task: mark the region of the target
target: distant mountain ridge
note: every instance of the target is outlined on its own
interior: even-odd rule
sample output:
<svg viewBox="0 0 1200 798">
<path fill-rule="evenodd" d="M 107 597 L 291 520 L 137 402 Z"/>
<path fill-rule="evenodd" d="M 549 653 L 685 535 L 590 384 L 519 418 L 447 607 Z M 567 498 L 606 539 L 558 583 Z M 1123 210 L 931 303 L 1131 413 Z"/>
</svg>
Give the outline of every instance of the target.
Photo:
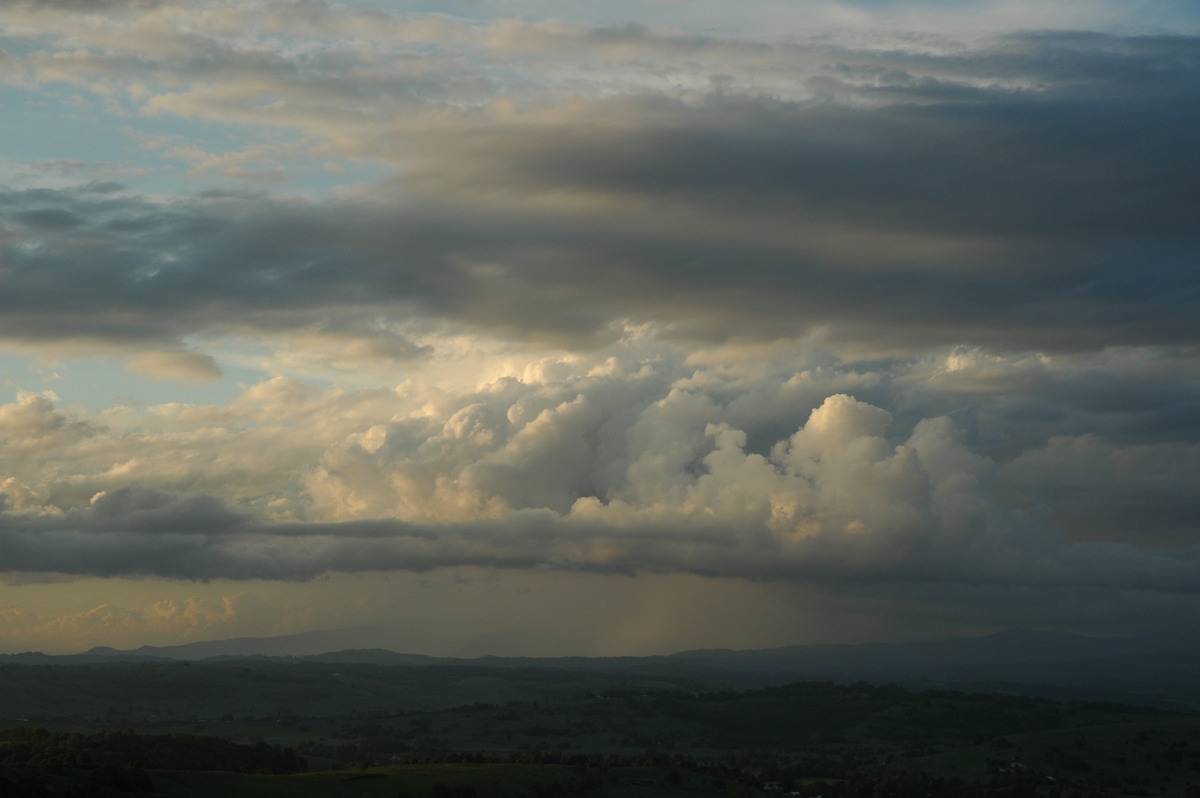
<svg viewBox="0 0 1200 798">
<path fill-rule="evenodd" d="M 1024 665 L 1119 660 L 1184 653 L 1200 655 L 1200 635 L 1145 635 L 1099 638 L 1066 633 L 1025 630 L 1010 630 L 979 637 L 954 638 L 929 642 L 842 644 L 804 644 L 768 649 L 696 649 L 668 655 L 600 657 L 570 656 L 544 657 L 485 656 L 473 658 L 442 657 L 402 653 L 364 644 L 372 630 L 372 626 L 338 630 L 309 632 L 273 637 L 245 637 L 168 646 L 143 646 L 129 651 L 98 646 L 76 657 L 152 658 L 196 661 L 220 657 L 297 657 L 341 661 L 371 661 L 390 664 L 463 664 L 527 667 L 541 665 L 569 668 L 606 669 L 678 664 L 746 672 L 869 671 L 908 677 L 927 671 L 945 676 L 960 669 L 1007 668 Z"/>
<path fill-rule="evenodd" d="M 222 661 L 242 659 L 366 665 L 385 667 L 450 666 L 505 669 L 554 669 L 685 679 L 707 684 L 751 687 L 805 680 L 891 682 L 917 687 L 1020 692 L 1051 697 L 1126 701 L 1166 707 L 1200 708 L 1200 635 L 1146 635 L 1101 638 L 1045 631 L 1012 630 L 979 637 L 957 638 L 931 642 L 805 645 L 755 650 L 701 649 L 660 656 L 586 657 L 504 657 L 452 658 L 399 653 L 370 645 L 375 632 L 372 626 L 326 632 L 311 632 L 268 638 L 247 637 L 170 646 L 145 646 L 125 652 L 101 646 L 79 655 L 59 656 L 32 654 L 0 656 L 0 663 L 94 663 L 128 661 Z"/>
<path fill-rule="evenodd" d="M 1101 638 L 1064 633 L 1021 630 L 1008 630 L 984 636 L 917 643 L 872 643 L 852 645 L 801 645 L 754 651 L 706 650 L 683 652 L 673 656 L 696 661 L 703 660 L 727 665 L 735 662 L 740 669 L 790 669 L 811 667 L 865 669 L 902 674 L 931 668 L 940 673 L 951 672 L 959 668 L 1002 667 L 1040 663 L 1062 663 L 1133 658 L 1172 652 L 1200 653 L 1200 635 L 1174 636 L 1153 635 Z"/>
<path fill-rule="evenodd" d="M 338 651 L 355 650 L 381 650 L 369 644 L 377 637 L 377 627 L 364 626 L 341 629 L 313 631 L 270 637 L 243 637 L 210 641 L 202 641 L 172 646 L 144 646 L 131 650 L 118 650 L 108 647 L 95 647 L 80 656 L 127 657 L 146 657 L 194 661 L 220 657 L 247 657 L 256 656 L 279 657 L 298 657 L 319 656 Z M 419 655 L 402 655 L 419 659 L 429 659 Z"/>
</svg>

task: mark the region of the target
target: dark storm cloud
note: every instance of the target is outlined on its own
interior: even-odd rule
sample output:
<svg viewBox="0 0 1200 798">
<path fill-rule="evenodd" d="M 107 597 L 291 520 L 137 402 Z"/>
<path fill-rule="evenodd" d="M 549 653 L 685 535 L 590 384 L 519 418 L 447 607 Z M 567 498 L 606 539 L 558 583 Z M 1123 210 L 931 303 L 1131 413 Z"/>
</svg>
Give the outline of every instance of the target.
<svg viewBox="0 0 1200 798">
<path fill-rule="evenodd" d="M 460 163 L 486 151 L 493 159 L 468 172 L 468 189 L 544 193 L 575 191 L 602 193 L 665 220 L 671 212 L 692 214 L 691 238 L 662 232 L 653 240 L 630 238 L 588 247 L 614 276 L 636 275 L 627 288 L 663 290 L 687 282 L 676 318 L 710 318 L 720 328 L 719 309 L 738 317 L 739 326 L 771 334 L 773 325 L 828 324 L 853 336 L 887 335 L 916 341 L 961 340 L 1000 346 L 1066 348 L 1195 339 L 1196 267 L 1200 175 L 1189 133 L 1200 126 L 1200 103 L 1118 103 L 1005 96 L 984 104 L 892 106 L 865 110 L 833 104 L 798 105 L 753 99 L 716 99 L 699 108 L 659 100 L 613 102 L 612 117 L 654 119 L 646 125 L 498 129 L 486 141 L 442 139 L 446 157 Z M 564 264 L 584 256 L 567 250 Z"/>
<path fill-rule="evenodd" d="M 436 281 L 436 269 L 429 269 L 429 280 L 417 269 L 393 269 L 379 254 L 358 249 L 354 243 L 361 231 L 352 209 L 274 203 L 260 196 L 207 196 L 188 203 L 159 205 L 136 197 L 97 197 L 85 192 L 38 190 L 0 194 L 0 221 L 8 230 L 0 273 L 1 328 L 7 337 L 27 341 L 88 338 L 111 341 L 173 340 L 188 333 L 237 324 L 264 329 L 302 327 L 323 320 L 302 314 L 325 307 L 353 309 L 383 299 L 428 301 L 436 292 L 426 284 Z"/>
<path fill-rule="evenodd" d="M 1195 347 L 1172 348 L 1111 349 L 1091 357 L 1046 359 L 1039 357 L 1019 357 L 1010 361 L 993 360 L 977 349 L 966 352 L 967 364 L 948 372 L 942 359 L 916 366 L 892 385 L 889 397 L 878 399 L 901 419 L 912 418 L 911 424 L 930 414 L 952 414 L 972 431 L 976 447 L 991 458 L 1004 461 L 1027 449 L 1041 445 L 1052 436 L 1095 434 L 1120 444 L 1200 443 L 1200 387 L 1195 378 L 1198 366 Z"/>
<path fill-rule="evenodd" d="M 697 103 L 647 96 L 591 101 L 572 114 L 518 115 L 511 121 L 487 124 L 466 112 L 431 133 L 409 133 L 410 177 L 423 192 L 400 199 L 386 190 L 354 203 L 290 203 L 266 195 L 212 196 L 171 204 L 91 191 L 7 191 L 0 199 L 0 224 L 4 224 L 3 333 L 12 338 L 173 339 L 230 323 L 282 330 L 365 306 L 458 319 L 507 334 L 551 337 L 581 345 L 619 318 L 662 321 L 688 337 L 797 335 L 821 325 L 846 338 L 918 345 L 952 342 L 1016 348 L 1089 349 L 1121 344 L 1196 343 L 1200 249 L 1200 159 L 1193 139 L 1200 122 L 1200 39 L 1181 37 L 1135 39 L 1061 34 L 1010 38 L 984 51 L 937 58 L 893 53 L 860 58 L 896 62 L 867 73 L 836 65 L 828 71 L 841 99 L 786 101 L 718 92 Z M 558 195 L 600 199 L 604 204 L 551 208 L 538 198 Z M 919 64 L 943 74 L 918 80 L 902 68 Z"/>
<path fill-rule="evenodd" d="M 659 524 L 618 527 L 565 518 L 546 511 L 521 511 L 503 519 L 431 526 L 390 520 L 319 524 L 258 524 L 207 495 L 172 496 L 135 485 L 97 498 L 91 511 L 53 519 L 5 514 L 0 529 L 0 569 L 11 572 L 33 571 L 96 576 L 151 576 L 188 579 L 250 579 L 305 580 L 328 572 L 413 571 L 468 565 L 521 569 L 550 569 L 612 573 L 685 572 L 707 576 L 792 581 L 897 585 L 992 585 L 998 587 L 1079 588 L 1194 593 L 1200 590 L 1200 553 L 1195 547 L 1168 552 L 1131 545 L 1104 543 L 1060 544 L 1017 529 L 966 540 L 931 539 L 915 547 L 877 536 L 823 535 L 787 548 L 766 532 L 690 524 L 685 529 Z"/>
</svg>

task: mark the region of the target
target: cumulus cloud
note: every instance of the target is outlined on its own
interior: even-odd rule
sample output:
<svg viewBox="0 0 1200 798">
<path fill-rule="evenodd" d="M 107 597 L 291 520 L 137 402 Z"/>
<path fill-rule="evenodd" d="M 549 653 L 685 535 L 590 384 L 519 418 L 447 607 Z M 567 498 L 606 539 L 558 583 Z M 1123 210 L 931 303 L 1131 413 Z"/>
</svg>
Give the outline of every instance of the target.
<svg viewBox="0 0 1200 798">
<path fill-rule="evenodd" d="M 1169 551 L 1134 545 L 1060 540 L 1049 526 L 1003 505 L 994 489 L 995 464 L 969 450 L 949 418 L 930 419 L 919 424 L 902 444 L 888 442 L 889 413 L 841 393 L 827 397 L 796 432 L 763 455 L 745 451 L 746 433 L 720 421 L 716 404 L 675 390 L 634 418 L 580 397 L 544 408 L 530 419 L 493 413 L 478 401 L 449 416 L 440 429 L 373 429 L 330 455 L 317 478 L 331 494 L 348 494 L 327 515 L 357 515 L 361 520 L 272 523 L 206 494 L 175 495 L 137 484 L 99 493 L 88 504 L 55 517 L 9 511 L 0 538 L 4 569 L 100 576 L 305 580 L 330 571 L 415 570 L 467 565 L 628 573 L 651 572 L 777 580 L 931 584 L 953 583 L 1185 591 L 1200 589 L 1195 547 Z M 360 486 L 346 455 L 356 450 L 361 472 L 375 473 L 379 496 Z M 390 501 L 374 520 L 372 501 Z"/>
<path fill-rule="evenodd" d="M 51 399 L 42 395 L 25 394 L 13 403 L 0 405 L 0 439 L 7 446 L 15 450 L 41 449 L 45 450 L 70 444 L 91 436 L 97 431 L 88 421 L 72 419 L 68 414 L 58 410 Z"/>
<path fill-rule="evenodd" d="M 708 354 L 653 339 L 633 339 L 591 354 L 513 360 L 481 375 L 468 349 L 457 389 L 443 377 L 447 362 L 425 360 L 396 388 L 328 389 L 279 376 L 248 387 L 224 407 L 177 404 L 111 408 L 95 415 L 62 411 L 49 398 L 32 395 L 0 408 L 5 439 L 10 514 L 55 514 L 65 530 L 81 519 L 115 533 L 175 529 L 174 545 L 207 540 L 194 529 L 228 530 L 226 546 L 264 534 L 272 518 L 296 524 L 294 536 L 305 537 L 303 524 L 334 525 L 389 519 L 436 539 L 438 529 L 483 530 L 488 522 L 515 531 L 528 517 L 574 541 L 579 527 L 621 567 L 634 567 L 636 550 L 667 569 L 703 570 L 701 565 L 650 552 L 637 535 L 616 531 L 604 540 L 603 528 L 673 530 L 682 549 L 689 525 L 752 552 L 804 549 L 803 561 L 831 541 L 897 569 L 917 552 L 1002 551 L 1026 560 L 1069 548 L 1048 518 L 1071 519 L 1083 498 L 1100 492 L 1127 509 L 1109 519 L 1107 534 L 1079 534 L 1079 523 L 1067 524 L 1068 538 L 1155 545 L 1163 540 L 1147 531 L 1170 520 L 1144 521 L 1163 507 L 1186 507 L 1199 467 L 1186 444 L 1065 446 L 1062 421 L 1027 424 L 1022 448 L 995 433 L 1021 425 L 1035 402 L 1044 416 L 1092 418 L 1086 386 L 1145 369 L 1154 362 L 1110 354 L 1048 367 L 1021 355 L 1006 359 L 954 349 L 940 360 L 942 383 L 930 376 L 935 362 L 839 363 L 820 350 L 764 352 L 752 347 L 740 358 L 727 346 Z M 1109 422 L 1113 436 L 1139 436 L 1161 408 L 1154 391 Z M 1189 544 L 1195 533 L 1176 523 L 1172 545 Z M 504 553 L 496 561 L 527 562 L 528 552 Z M 1123 478 L 1123 467 L 1140 462 L 1138 479 Z M 970 396 L 971 414 L 953 410 Z M 318 559 L 295 573 L 325 568 Z M 926 413 L 940 404 L 955 415 Z"/>
</svg>

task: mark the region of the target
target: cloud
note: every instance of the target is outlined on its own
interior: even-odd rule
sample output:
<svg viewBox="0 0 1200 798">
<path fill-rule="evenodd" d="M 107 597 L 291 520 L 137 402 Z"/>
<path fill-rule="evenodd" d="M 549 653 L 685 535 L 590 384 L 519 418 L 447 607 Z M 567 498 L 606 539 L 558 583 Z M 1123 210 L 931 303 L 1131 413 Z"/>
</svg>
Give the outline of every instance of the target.
<svg viewBox="0 0 1200 798">
<path fill-rule="evenodd" d="M 710 420 L 712 409 L 691 414 L 660 404 L 642 418 L 653 426 L 655 409 L 696 436 L 676 454 L 632 432 L 630 452 L 613 452 L 627 467 L 607 496 L 581 495 L 579 476 L 595 466 L 596 455 L 573 460 L 604 425 L 601 415 L 578 401 L 545 409 L 499 446 L 486 433 L 504 423 L 477 410 L 451 416 L 443 432 L 485 451 L 453 484 L 434 477 L 438 502 L 457 502 L 462 520 L 445 520 L 427 509 L 424 520 L 405 521 L 403 508 L 391 519 L 269 524 L 206 494 L 176 495 L 134 485 L 96 495 L 88 508 L 53 517 L 8 513 L 0 537 L 5 569 L 108 577 L 140 575 L 185 579 L 257 579 L 306 580 L 327 572 L 416 571 L 457 566 L 633 573 L 676 573 L 813 583 L 956 584 L 1196 592 L 1200 584 L 1195 546 L 1170 551 L 1131 544 L 1061 541 L 1048 526 L 1000 504 L 993 488 L 994 464 L 970 452 L 952 423 L 945 418 L 922 421 L 902 445 L 886 441 L 889 413 L 844 395 L 832 395 L 813 411 L 804 425 L 765 456 L 744 451 L 744 432 Z M 523 483 L 514 476 L 527 457 L 544 457 L 549 463 Z M 687 437 L 667 433 L 665 445 L 676 446 Z M 557 470 L 568 476 L 544 481 Z"/>
<path fill-rule="evenodd" d="M 196 387 L 157 385 L 177 401 L 84 408 L 24 390 L 0 409 L 1 565 L 16 572 L 180 579 L 313 580 L 317 575 L 482 566 L 518 572 L 696 575 L 900 596 L 907 590 L 1077 595 L 1090 590 L 1194 594 L 1200 395 L 1195 282 L 1199 41 L 1193 33 L 1133 36 L 1113 31 L 1123 11 L 1105 6 L 1105 33 L 1063 29 L 1011 33 L 1012 3 L 969 4 L 978 21 L 902 27 L 933 16 L 932 5 L 839 3 L 820 9 L 749 0 L 777 29 L 764 32 L 710 4 L 683 21 L 642 3 L 625 26 L 590 20 L 584 6 L 555 21 L 459 6 L 460 17 L 305 4 L 71 3 L 5 5 L 3 74 L 14 88 L 118 124 L 139 150 L 137 165 L 89 164 L 67 152 L 43 155 L 0 192 L 0 342 L 11 351 L 58 359 L 102 352 L 141 375 L 241 391 L 225 404 L 190 404 Z M 1057 29 L 1080 7 L 1038 17 Z M 12 388 L 38 377 L 13 369 Z"/>
<path fill-rule="evenodd" d="M 195 596 L 160 599 L 138 607 L 110 601 L 81 610 L 56 613 L 13 606 L 0 607 L 0 617 L 4 622 L 3 641 L 9 645 L 61 645 L 65 640 L 85 648 L 92 645 L 110 645 L 137 640 L 139 635 L 151 634 L 186 639 L 192 636 L 211 636 L 225 634 L 239 623 L 244 612 L 245 593 L 222 596 L 216 601 Z"/>
<path fill-rule="evenodd" d="M 223 373 L 212 356 L 198 352 L 170 351 L 149 352 L 134 358 L 127 367 L 131 371 L 156 378 L 192 381 L 218 379 Z"/>
<path fill-rule="evenodd" d="M 161 153 L 237 180 L 280 178 L 304 157 L 344 155 L 395 171 L 392 180 L 313 202 L 262 192 L 214 192 L 172 201 L 72 189 L 6 190 L 0 200 L 5 271 L 0 336 L 40 344 L 93 341 L 180 350 L 190 335 L 343 329 L 365 316 L 424 324 L 457 323 L 507 337 L 583 348 L 603 343 L 625 322 L 661 324 L 675 335 L 709 342 L 747 335 L 766 340 L 821 334 L 848 344 L 912 351 L 947 344 L 1052 352 L 1195 342 L 1193 261 L 1198 246 L 1196 156 L 1188 133 L 1199 125 L 1197 39 L 1187 35 L 1127 36 L 1066 31 L 992 35 L 930 45 L 910 36 L 880 44 L 849 35 L 780 41 L 662 32 L 652 27 L 389 16 L 367 11 L 269 4 L 259 7 L 137 6 L 99 27 L 60 10 L 58 22 L 10 32 L 43 41 L 47 49 L 20 56 L 44 87 L 79 86 L 133 114 L 161 114 L 291 132 L 227 151 L 178 140 Z M 365 326 L 343 361 L 370 359 L 390 348 L 385 325 Z"/>
<path fill-rule="evenodd" d="M 473 348 L 416 361 L 397 387 L 324 388 L 281 375 L 251 386 L 226 406 L 174 404 L 112 407 L 93 416 L 32 395 L 1 408 L 9 515 L 51 514 L 63 531 L 104 522 L 107 533 L 176 530 L 154 546 L 212 545 L 192 529 L 229 530 L 217 549 L 227 553 L 238 540 L 265 542 L 286 521 L 297 539 L 311 535 L 325 551 L 336 547 L 341 523 L 353 539 L 354 523 L 389 520 L 434 539 L 445 524 L 451 540 L 486 539 L 486 523 L 515 531 L 525 517 L 569 540 L 596 540 L 592 555 L 571 553 L 588 567 L 634 568 L 640 552 L 650 569 L 706 572 L 702 561 L 683 556 L 689 524 L 733 550 L 744 543 L 751 554 L 727 572 L 755 573 L 754 557 L 795 547 L 802 564 L 826 547 L 842 556 L 896 576 L 935 568 L 918 553 L 969 559 L 990 548 L 1031 564 L 1086 540 L 1125 543 L 1150 556 L 1159 546 L 1186 547 L 1197 539 L 1184 514 L 1199 470 L 1188 443 L 1140 444 L 1148 428 L 1169 422 L 1183 436 L 1186 419 L 1158 420 L 1185 392 L 1163 404 L 1163 390 L 1138 391 L 1115 408 L 1095 405 L 1090 390 L 1139 375 L 1170 387 L 1185 360 L 1168 369 L 1152 355 L 1129 352 L 1047 359 L 952 350 L 939 360 L 840 363 L 820 349 L 750 347 L 739 357 L 731 346 L 706 353 L 651 337 L 633 336 L 595 353 L 485 355 L 483 372 Z M 282 579 L 341 567 L 314 554 L 305 566 L 263 565 Z M 494 551 L 497 564 L 541 561 L 521 544 Z M 1097 426 L 1104 418 L 1106 434 L 1068 446 L 1062 430 Z M 400 568 L 432 566 L 442 554 L 425 551 L 410 564 L 398 555 L 374 560 Z M 492 561 L 465 549 L 446 563 Z M 1101 526 L 1087 519 L 1117 506 Z M 653 545 L 622 529 L 644 529 Z M 1140 478 L 1121 476 L 1132 463 Z M 232 559 L 234 572 L 251 573 Z"/>
<path fill-rule="evenodd" d="M 694 573 L 706 576 L 844 584 L 988 584 L 1003 587 L 1118 589 L 1194 593 L 1200 585 L 1195 552 L 1163 552 L 1136 546 L 1097 543 L 1042 547 L 1033 553 L 984 540 L 947 548 L 923 546 L 922 556 L 898 556 L 895 545 L 879 551 L 879 538 L 819 537 L 780 550 L 765 538 L 755 545 L 754 536 L 689 524 L 686 530 L 663 525 L 614 527 L 570 520 L 542 511 L 523 511 L 501 521 L 428 526 L 389 521 L 315 525 L 260 526 L 233 538 L 223 526 L 181 533 L 171 519 L 152 542 L 129 534 L 101 533 L 86 520 L 71 526 L 9 520 L 1 537 L 8 570 L 34 570 L 107 577 L 136 575 L 188 579 L 265 579 L 306 580 L 327 572 L 414 571 L 469 565 L 511 569 L 555 569 L 616 573 Z"/>
<path fill-rule="evenodd" d="M 73 443 L 96 434 L 97 430 L 94 425 L 82 420 L 73 420 L 69 415 L 58 410 L 51 399 L 40 395 L 24 394 L 14 403 L 0 405 L 0 440 L 4 440 L 5 445 L 17 450 L 45 450 Z"/>
<path fill-rule="evenodd" d="M 1005 477 L 1028 500 L 1057 506 L 1057 522 L 1076 539 L 1144 543 L 1166 547 L 1189 546 L 1196 540 L 1200 527 L 1191 509 L 1199 498 L 1196 478 L 1200 471 L 1200 444 L 1180 441 L 1152 444 L 1118 443 L 1090 433 L 1074 436 L 1056 436 L 1040 448 L 1027 451 L 1004 466 Z"/>
</svg>

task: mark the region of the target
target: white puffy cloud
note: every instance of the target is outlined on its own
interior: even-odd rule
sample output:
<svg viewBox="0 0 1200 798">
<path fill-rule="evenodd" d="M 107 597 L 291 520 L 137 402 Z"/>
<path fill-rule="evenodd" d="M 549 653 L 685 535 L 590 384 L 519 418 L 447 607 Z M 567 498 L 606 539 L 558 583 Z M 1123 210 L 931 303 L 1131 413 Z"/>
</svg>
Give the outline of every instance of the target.
<svg viewBox="0 0 1200 798">
<path fill-rule="evenodd" d="M 565 371 L 544 360 L 523 371 L 526 381 L 504 376 L 465 392 L 428 394 L 411 386 L 394 390 L 328 391 L 280 377 L 255 385 L 225 408 L 150 408 L 157 430 L 90 427 L 65 472 L 63 450 L 51 462 L 29 452 L 26 471 L 40 471 L 40 506 L 18 482 L 1 543 L 8 570 L 119 576 L 304 580 L 326 572 L 415 571 L 456 566 L 668 573 L 807 582 L 952 583 L 1192 591 L 1198 586 L 1191 549 L 1171 551 L 1140 545 L 1065 540 L 1021 494 L 1025 486 L 1006 472 L 1028 471 L 1047 455 L 1031 452 L 997 469 L 994 460 L 970 450 L 967 433 L 946 416 L 917 420 L 905 433 L 885 409 L 832 389 L 863 378 L 845 367 L 807 371 L 807 388 L 818 403 L 789 407 L 781 415 L 743 414 L 767 431 L 790 422 L 792 431 L 752 451 L 747 430 L 733 423 L 741 393 L 728 391 L 738 367 L 689 364 L 663 347 L 651 361 L 621 351 L 596 353 L 589 369 L 573 354 Z M 739 375 L 742 386 L 771 396 L 792 382 L 795 374 L 753 362 Z M 1073 465 L 1062 470 L 1095 481 L 1086 470 Z M 109 453 L 120 450 L 127 460 L 107 466 Z"/>
<path fill-rule="evenodd" d="M 90 437 L 97 432 L 94 425 L 84 420 L 76 419 L 58 409 L 50 398 L 42 395 L 24 394 L 16 402 L 0 405 L 0 438 L 6 446 L 15 451 L 32 450 L 54 450 Z"/>
</svg>

